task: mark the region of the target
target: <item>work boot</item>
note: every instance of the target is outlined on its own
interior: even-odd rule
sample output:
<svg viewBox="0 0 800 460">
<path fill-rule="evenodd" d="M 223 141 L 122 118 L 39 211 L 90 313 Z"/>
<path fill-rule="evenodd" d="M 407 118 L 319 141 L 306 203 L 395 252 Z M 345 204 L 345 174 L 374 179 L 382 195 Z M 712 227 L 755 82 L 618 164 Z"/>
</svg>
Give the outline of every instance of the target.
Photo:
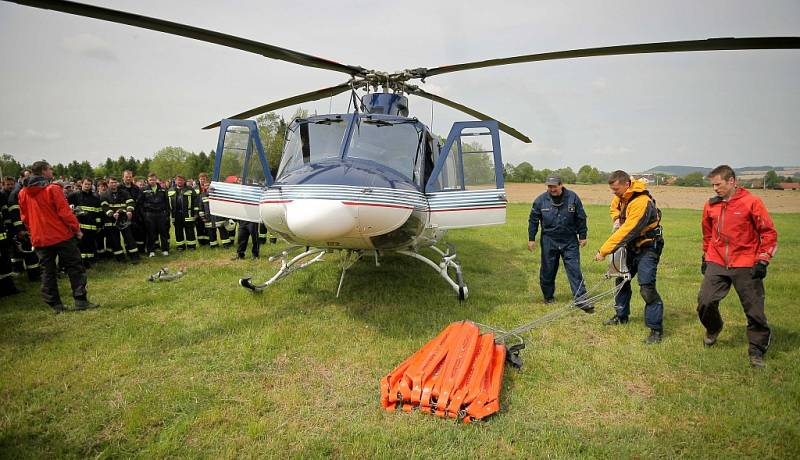
<svg viewBox="0 0 800 460">
<path fill-rule="evenodd" d="M 59 303 L 50 304 L 50 306 L 53 310 L 55 314 L 58 314 L 66 312 L 70 309 L 61 302 L 57 302 Z"/>
<path fill-rule="evenodd" d="M 165 250 L 165 251 L 162 252 L 162 256 L 167 257 L 165 256 L 169 256 L 169 252 Z"/>
<path fill-rule="evenodd" d="M 763 354 L 751 354 L 749 357 L 751 366 L 754 368 L 764 368 L 765 364 L 763 358 Z"/>
<path fill-rule="evenodd" d="M 77 299 L 75 301 L 75 310 L 78 311 L 82 311 L 84 310 L 97 308 L 100 306 L 97 304 L 95 304 L 87 300 L 83 300 Z"/>
<path fill-rule="evenodd" d="M 232 260 L 241 260 L 245 259 L 245 254 L 241 253 L 236 253 L 238 254 L 233 255 L 231 259 Z"/>
<path fill-rule="evenodd" d="M 649 335 L 644 341 L 645 344 L 650 345 L 660 343 L 662 340 L 663 332 L 658 330 L 652 329 Z"/>
<path fill-rule="evenodd" d="M 155 252 L 152 252 L 152 250 L 149 254 L 149 258 L 151 258 L 155 257 Z"/>
<path fill-rule="evenodd" d="M 575 306 L 587 314 L 591 314 L 595 312 L 595 308 L 593 304 L 590 302 L 578 302 Z"/>
<path fill-rule="evenodd" d="M 555 303 L 555 298 L 545 298 L 544 301 L 545 304 L 551 304 Z"/>
<path fill-rule="evenodd" d="M 628 318 L 622 318 L 615 316 L 607 320 L 603 323 L 603 325 L 608 326 L 620 325 L 629 323 L 628 322 Z"/>
<path fill-rule="evenodd" d="M 720 328 L 717 332 L 712 334 L 712 333 L 707 332 L 704 337 L 703 342 L 704 340 L 704 345 L 707 347 L 713 346 L 716 342 L 718 337 L 721 332 L 722 328 Z"/>
</svg>

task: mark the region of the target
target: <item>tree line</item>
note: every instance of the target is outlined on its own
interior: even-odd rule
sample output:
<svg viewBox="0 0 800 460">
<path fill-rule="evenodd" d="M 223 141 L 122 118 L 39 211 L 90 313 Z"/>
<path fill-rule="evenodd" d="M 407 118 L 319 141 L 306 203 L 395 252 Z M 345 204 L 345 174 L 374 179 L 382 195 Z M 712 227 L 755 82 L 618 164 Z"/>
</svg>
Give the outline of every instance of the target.
<svg viewBox="0 0 800 460">
<path fill-rule="evenodd" d="M 609 173 L 598 170 L 597 168 L 587 164 L 580 167 L 577 173 L 570 167 L 556 169 L 546 169 L 537 170 L 529 162 L 523 162 L 515 166 L 509 162 L 504 165 L 504 177 L 506 182 L 537 183 L 544 183 L 547 177 L 553 174 L 559 175 L 562 179 L 563 183 L 572 184 L 578 183 L 583 184 L 589 184 L 606 183 Z"/>
<path fill-rule="evenodd" d="M 150 172 L 154 172 L 161 178 L 172 178 L 178 174 L 194 179 L 202 172 L 209 173 L 213 170 L 216 154 L 213 148 L 208 154 L 203 151 L 197 153 L 188 151 L 181 147 L 167 146 L 154 153 L 152 157 L 148 157 L 141 160 L 133 157 L 121 155 L 115 159 L 109 157 L 102 163 L 94 165 L 85 160 L 80 162 L 76 160 L 66 164 L 53 162 L 52 159 L 42 158 L 52 164 L 55 177 L 76 180 L 84 177 L 103 178 L 110 176 L 121 177 L 124 170 L 131 170 L 135 177 L 145 178 Z M 285 134 L 288 123 L 280 116 L 272 112 L 259 116 L 256 120 L 260 139 L 265 150 L 270 169 L 274 175 L 278 168 Z M 19 177 L 22 170 L 31 166 L 27 164 L 22 164 L 8 153 L 0 155 L 0 170 L 3 176 Z M 299 109 L 292 118 L 309 116 L 306 110 Z"/>
</svg>

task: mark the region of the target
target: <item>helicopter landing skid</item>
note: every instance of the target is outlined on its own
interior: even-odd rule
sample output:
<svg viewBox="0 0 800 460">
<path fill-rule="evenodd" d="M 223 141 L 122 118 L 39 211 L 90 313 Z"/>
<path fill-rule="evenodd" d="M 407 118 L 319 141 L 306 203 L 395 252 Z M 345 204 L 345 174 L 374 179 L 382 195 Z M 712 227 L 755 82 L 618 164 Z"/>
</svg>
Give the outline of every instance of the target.
<svg viewBox="0 0 800 460">
<path fill-rule="evenodd" d="M 397 253 L 411 257 L 421 261 L 425 263 L 436 271 L 455 291 L 460 300 L 466 300 L 469 294 L 468 289 L 463 280 L 462 266 L 458 260 L 454 245 L 449 245 L 446 252 L 434 246 L 430 248 L 442 257 L 441 262 L 437 263 L 417 252 L 402 250 L 396 251 Z M 455 278 L 451 277 L 448 269 L 452 267 L 455 271 Z"/>
<path fill-rule="evenodd" d="M 321 261 L 327 249 L 310 248 L 287 261 L 289 255 L 288 251 L 284 251 L 278 256 L 270 257 L 269 261 L 280 259 L 281 263 L 281 267 L 277 273 L 271 278 L 262 284 L 253 284 L 250 277 L 243 278 L 238 281 L 240 285 L 255 292 L 259 292 L 296 271 L 303 269 L 314 263 Z"/>
</svg>

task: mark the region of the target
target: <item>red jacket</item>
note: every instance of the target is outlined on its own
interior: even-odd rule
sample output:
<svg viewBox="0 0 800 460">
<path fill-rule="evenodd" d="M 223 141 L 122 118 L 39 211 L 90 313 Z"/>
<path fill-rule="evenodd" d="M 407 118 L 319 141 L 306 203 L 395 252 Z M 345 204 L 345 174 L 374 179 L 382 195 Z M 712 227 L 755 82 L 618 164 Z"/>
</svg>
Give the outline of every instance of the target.
<svg viewBox="0 0 800 460">
<path fill-rule="evenodd" d="M 53 184 L 48 185 L 46 179 L 40 176 L 31 176 L 27 181 L 25 187 L 19 192 L 19 203 L 21 219 L 30 233 L 32 245 L 39 248 L 50 246 L 72 238 L 80 231 L 79 222 L 67 203 L 63 190 L 60 186 Z"/>
<path fill-rule="evenodd" d="M 777 248 L 777 232 L 764 204 L 761 199 L 742 188 L 737 188 L 728 202 L 715 197 L 705 203 L 702 219 L 704 260 L 728 267 L 751 267 L 760 261 L 769 262 Z"/>
</svg>

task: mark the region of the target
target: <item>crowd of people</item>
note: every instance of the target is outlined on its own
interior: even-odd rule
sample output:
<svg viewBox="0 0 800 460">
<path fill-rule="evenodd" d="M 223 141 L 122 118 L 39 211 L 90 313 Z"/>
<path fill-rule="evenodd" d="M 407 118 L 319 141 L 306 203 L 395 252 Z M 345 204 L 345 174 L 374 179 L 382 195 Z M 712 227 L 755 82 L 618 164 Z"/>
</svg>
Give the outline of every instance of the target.
<svg viewBox="0 0 800 460">
<path fill-rule="evenodd" d="M 201 173 L 196 180 L 186 178 L 179 174 L 168 180 L 160 180 L 155 173 L 149 173 L 146 179 L 135 179 L 132 171 L 124 171 L 121 178 L 111 176 L 99 179 L 87 177 L 73 181 L 53 177 L 53 170 L 47 162 L 41 161 L 21 172 L 19 178 L 5 177 L 0 195 L 0 296 L 12 295 L 19 292 L 14 282 L 15 277 L 25 273 L 30 281 L 42 281 L 43 298 L 57 313 L 67 310 L 59 297 L 55 281 L 58 269 L 70 276 L 77 309 L 85 306 L 85 270 L 103 259 L 112 259 L 122 263 L 137 263 L 141 257 L 168 257 L 171 250 L 190 251 L 204 245 L 213 248 L 231 248 L 237 234 L 235 259 L 245 259 L 248 244 L 253 258 L 258 258 L 260 246 L 268 240 L 275 242 L 264 225 L 221 218 L 211 214 L 208 195 L 209 175 Z M 75 245 L 77 257 L 65 247 Z M 171 227 L 174 232 L 174 246 L 171 242 Z M 82 270 L 75 267 L 75 260 Z"/>
</svg>

